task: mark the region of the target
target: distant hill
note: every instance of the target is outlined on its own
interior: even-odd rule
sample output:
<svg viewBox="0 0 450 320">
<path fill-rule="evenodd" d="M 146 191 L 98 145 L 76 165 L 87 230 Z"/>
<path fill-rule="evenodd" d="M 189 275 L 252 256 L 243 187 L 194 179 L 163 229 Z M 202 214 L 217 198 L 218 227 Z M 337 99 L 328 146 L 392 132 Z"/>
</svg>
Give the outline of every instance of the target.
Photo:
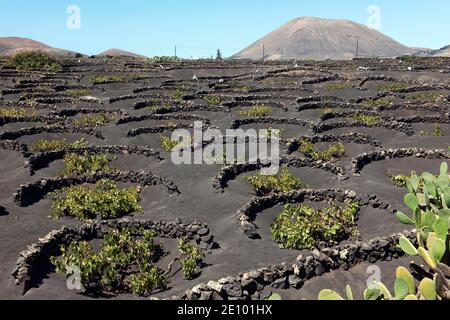
<svg viewBox="0 0 450 320">
<path fill-rule="evenodd" d="M 71 51 L 55 48 L 49 46 L 45 44 L 31 39 L 16 37 L 0 37 L 0 56 L 10 56 L 15 54 L 19 52 L 28 51 L 40 51 L 45 52 L 56 57 L 73 56 L 77 53 Z"/>
<path fill-rule="evenodd" d="M 436 57 L 450 57 L 450 45 L 448 46 L 446 46 L 438 50 L 433 51 L 429 53 L 429 56 Z"/>
<path fill-rule="evenodd" d="M 124 56 L 140 58 L 146 58 L 145 56 L 141 55 L 131 52 L 123 50 L 117 49 L 110 49 L 108 50 L 103 52 L 97 55 L 100 56 L 110 56 L 117 57 Z"/>
<path fill-rule="evenodd" d="M 256 59 L 262 59 L 264 45 L 265 58 L 271 60 L 277 60 L 281 58 L 298 59 L 321 59 L 345 60 L 354 58 L 356 54 L 357 39 L 359 38 L 359 48 L 358 53 L 360 57 L 394 57 L 414 53 L 416 50 L 410 48 L 375 30 L 370 29 L 363 25 L 347 20 L 335 20 L 306 17 L 295 19 L 273 31 L 255 42 L 231 58 Z"/>
</svg>

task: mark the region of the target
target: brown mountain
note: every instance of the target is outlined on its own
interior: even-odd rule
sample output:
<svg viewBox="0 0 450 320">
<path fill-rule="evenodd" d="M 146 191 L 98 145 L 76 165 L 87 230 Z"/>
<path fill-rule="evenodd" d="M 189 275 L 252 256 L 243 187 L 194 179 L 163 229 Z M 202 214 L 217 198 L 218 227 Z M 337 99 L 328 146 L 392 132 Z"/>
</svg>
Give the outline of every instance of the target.
<svg viewBox="0 0 450 320">
<path fill-rule="evenodd" d="M 347 20 L 335 20 L 305 17 L 295 19 L 280 27 L 257 41 L 232 57 L 234 58 L 253 59 L 262 59 L 263 51 L 264 46 L 265 59 L 276 60 L 281 58 L 298 59 L 324 59 L 343 60 L 355 58 L 357 43 L 359 38 L 359 46 L 358 55 L 361 57 L 392 57 L 414 53 L 414 50 L 399 43 L 387 36 L 375 30 L 370 29 L 363 25 Z"/>
<path fill-rule="evenodd" d="M 0 56 L 10 56 L 15 54 L 19 52 L 28 51 L 42 51 L 54 56 L 59 57 L 68 56 L 72 56 L 77 53 L 70 51 L 51 47 L 43 43 L 29 39 L 25 38 L 15 37 L 0 37 Z"/>
<path fill-rule="evenodd" d="M 117 49 L 110 49 L 108 50 L 103 52 L 98 55 L 99 56 L 110 56 L 117 57 L 124 56 L 140 58 L 145 58 L 145 56 L 141 55 L 131 52 L 123 50 Z"/>
</svg>

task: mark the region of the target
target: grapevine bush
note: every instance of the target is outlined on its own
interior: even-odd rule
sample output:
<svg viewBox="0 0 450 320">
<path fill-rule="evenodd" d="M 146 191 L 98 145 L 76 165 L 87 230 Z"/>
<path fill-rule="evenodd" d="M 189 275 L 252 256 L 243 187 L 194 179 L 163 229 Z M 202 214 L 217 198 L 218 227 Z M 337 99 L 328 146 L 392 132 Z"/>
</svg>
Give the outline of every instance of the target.
<svg viewBox="0 0 450 320">
<path fill-rule="evenodd" d="M 270 227 L 273 240 L 280 244 L 281 248 L 302 250 L 305 249 L 311 249 L 325 245 L 334 245 L 346 239 L 350 236 L 356 235 L 357 231 L 354 228 L 359 210 L 359 204 L 356 202 L 352 202 L 341 208 L 333 202 L 330 206 L 317 210 L 308 205 L 295 206 L 288 204 Z"/>
<path fill-rule="evenodd" d="M 298 178 L 293 175 L 288 168 L 284 168 L 279 176 L 275 175 L 264 175 L 260 173 L 253 176 L 245 176 L 241 179 L 250 183 L 258 196 L 264 196 L 268 195 L 272 193 L 284 193 L 297 190 L 302 187 L 306 187 L 306 185 Z"/>
<path fill-rule="evenodd" d="M 117 170 L 115 167 L 111 166 L 111 162 L 115 160 L 116 158 L 108 156 L 107 154 L 91 154 L 87 152 L 81 155 L 72 153 L 66 154 L 64 158 L 65 170 L 59 174 L 60 176 L 83 175 L 87 175 L 95 173 L 102 172 L 108 173 L 113 172 Z"/>
<path fill-rule="evenodd" d="M 82 221 L 90 221 L 99 216 L 103 219 L 117 218 L 121 216 L 135 212 L 142 213 L 143 209 L 140 205 L 140 187 L 132 187 L 119 189 L 116 183 L 110 180 L 101 180 L 94 185 L 82 185 L 66 188 L 50 193 L 50 197 L 53 201 L 50 217 L 56 219 L 63 216 L 67 216 L 74 217 Z"/>
<path fill-rule="evenodd" d="M 345 155 L 345 149 L 342 143 L 334 143 L 330 145 L 327 149 L 323 151 L 319 151 L 314 145 L 314 144 L 304 139 L 301 143 L 299 150 L 302 153 L 316 161 L 320 160 L 325 161 L 329 161 L 335 158 L 339 158 Z"/>
<path fill-rule="evenodd" d="M 162 246 L 154 240 L 154 232 L 145 230 L 142 237 L 134 237 L 129 229 L 114 230 L 106 234 L 101 242 L 99 251 L 95 252 L 92 246 L 86 241 L 73 242 L 68 246 L 61 246 L 61 256 L 50 258 L 57 272 L 67 276 L 71 276 L 75 268 L 79 270 L 82 284 L 86 292 L 113 293 L 120 291 L 131 292 L 140 296 L 149 295 L 157 289 L 166 290 L 167 280 L 163 272 L 153 265 L 162 252 Z"/>
</svg>

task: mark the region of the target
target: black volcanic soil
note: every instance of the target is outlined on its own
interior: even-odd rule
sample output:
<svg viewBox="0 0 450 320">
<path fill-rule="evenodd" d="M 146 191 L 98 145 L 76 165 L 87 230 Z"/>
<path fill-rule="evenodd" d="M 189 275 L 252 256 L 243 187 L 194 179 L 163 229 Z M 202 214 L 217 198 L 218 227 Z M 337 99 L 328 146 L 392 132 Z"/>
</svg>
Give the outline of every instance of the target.
<svg viewBox="0 0 450 320">
<path fill-rule="evenodd" d="M 387 176 L 388 171 L 394 174 L 408 174 L 411 170 L 436 172 L 441 161 L 415 158 L 392 159 L 370 163 L 356 177 L 351 172 L 352 158 L 368 152 L 399 148 L 448 149 L 450 130 L 447 111 L 450 104 L 448 97 L 432 104 L 433 112 L 420 104 L 399 99 L 398 108 L 384 111 L 356 104 L 355 99 L 377 95 L 377 81 L 370 81 L 360 88 L 356 85 L 365 78 L 386 75 L 413 86 L 425 85 L 450 88 L 450 59 L 423 60 L 420 71 L 410 71 L 397 60 L 365 60 L 346 62 L 297 62 L 269 63 L 265 64 L 239 61 L 195 61 L 154 65 L 129 58 L 66 60 L 64 70 L 55 74 L 40 72 L 18 72 L 4 69 L 0 71 L 0 108 L 22 107 L 53 119 L 60 110 L 78 110 L 92 116 L 96 108 L 116 113 L 115 117 L 154 115 L 155 109 L 148 107 L 138 110 L 134 108 L 138 102 L 168 101 L 173 110 L 165 110 L 166 119 L 150 119 L 117 125 L 115 120 L 103 127 L 91 128 L 102 133 L 103 139 L 92 134 L 70 130 L 56 133 L 44 132 L 19 136 L 13 140 L 29 146 L 41 139 L 65 139 L 70 142 L 84 138 L 92 145 L 133 145 L 148 146 L 159 152 L 162 159 L 133 154 L 118 155 L 115 164 L 122 170 L 147 171 L 173 181 L 180 191 L 179 195 L 170 194 L 158 186 L 144 187 L 142 203 L 146 213 L 128 217 L 158 221 L 174 221 L 177 217 L 188 223 L 195 221 L 207 223 L 220 248 L 210 252 L 206 259 L 208 265 L 195 280 L 187 281 L 178 276 L 171 279 L 170 290 L 156 295 L 163 298 L 182 294 L 197 284 L 284 262 L 293 263 L 301 251 L 281 249 L 271 240 L 269 226 L 282 208 L 278 206 L 264 210 L 257 215 L 255 222 L 262 237 L 259 241 L 247 239 L 238 226 L 235 213 L 255 196 L 250 187 L 241 177 L 255 172 L 244 173 L 229 182 L 222 194 L 213 189 L 213 179 L 221 169 L 221 165 L 173 165 L 169 154 L 160 147 L 160 134 L 169 135 L 172 129 L 155 133 L 143 133 L 133 137 L 127 135 L 129 130 L 143 127 L 154 128 L 170 124 L 190 125 L 194 120 L 179 120 L 178 115 L 198 115 L 210 120 L 210 126 L 224 130 L 231 127 L 234 120 L 243 118 L 238 112 L 259 104 L 281 104 L 282 108 L 272 107 L 274 119 L 306 120 L 317 126 L 321 122 L 319 110 L 328 103 L 348 104 L 344 111 L 375 111 L 381 116 L 400 118 L 443 114 L 442 119 L 432 122 L 411 124 L 413 135 L 384 127 L 365 127 L 351 126 L 323 131 L 319 135 L 340 135 L 350 133 L 362 133 L 380 142 L 380 148 L 367 144 L 345 143 L 346 155 L 332 163 L 345 169 L 350 179 L 341 182 L 337 175 L 319 168 L 291 167 L 292 172 L 312 188 L 321 189 L 343 188 L 355 191 L 359 194 L 374 194 L 397 210 L 405 210 L 403 203 L 404 190 L 394 186 Z M 57 160 L 32 175 L 25 165 L 26 159 L 22 153 L 4 148 L 0 153 L 0 299 L 88 299 L 88 297 L 67 289 L 63 278 L 53 272 L 46 274 L 42 282 L 35 285 L 23 296 L 17 293 L 11 274 L 20 252 L 50 232 L 65 226 L 78 226 L 82 223 L 69 218 L 54 220 L 47 218 L 51 205 L 50 200 L 44 199 L 28 207 L 21 207 L 14 200 L 13 195 L 20 185 L 55 177 L 63 167 L 62 160 Z M 348 271 L 336 271 L 310 281 L 300 290 L 281 291 L 284 299 L 314 299 L 324 287 L 342 290 L 347 283 L 366 279 L 367 264 L 363 263 Z M 405 230 L 388 210 L 363 207 L 357 226 L 363 241 Z M 241 129 L 283 129 L 283 139 L 314 135 L 313 128 L 293 123 L 263 122 L 241 125 Z M 12 132 L 24 128 L 42 127 L 47 121 L 27 120 L 0 124 L 0 132 Z M 310 84 L 302 81 L 315 79 L 319 82 L 330 75 L 338 75 L 332 82 L 345 82 L 355 86 L 341 90 L 326 90 L 323 83 Z M 378 263 L 387 282 L 392 282 L 395 267 L 410 260 L 402 260 Z M 95 85 L 90 81 L 93 75 L 117 75 L 123 78 L 119 83 Z M 66 94 L 61 88 L 79 88 L 83 86 L 91 89 L 90 100 Z M 310 96 L 321 100 L 319 107 L 301 111 L 296 110 L 303 104 L 296 99 Z M 207 106 L 202 99 L 208 94 L 221 96 L 223 106 Z M 442 136 L 424 135 L 422 131 L 432 133 L 435 123 L 442 123 Z M 81 115 L 75 114 L 61 120 L 60 126 Z M 174 100 L 173 94 L 180 90 L 185 95 Z M 145 75 L 143 79 L 131 79 L 132 74 Z M 37 90 L 40 84 L 48 89 L 45 93 Z M 117 299 L 136 298 L 128 295 L 119 295 Z M 370 71 L 357 70 L 360 66 L 369 67 Z M 343 117 L 325 121 L 344 121 Z M 108 99 L 128 96 L 113 102 Z M 167 247 L 175 251 L 175 246 L 168 243 Z M 194 75 L 199 78 L 199 82 L 192 80 Z M 227 103 L 234 103 L 232 108 L 227 107 Z M 51 101 L 63 98 L 68 101 Z"/>
</svg>

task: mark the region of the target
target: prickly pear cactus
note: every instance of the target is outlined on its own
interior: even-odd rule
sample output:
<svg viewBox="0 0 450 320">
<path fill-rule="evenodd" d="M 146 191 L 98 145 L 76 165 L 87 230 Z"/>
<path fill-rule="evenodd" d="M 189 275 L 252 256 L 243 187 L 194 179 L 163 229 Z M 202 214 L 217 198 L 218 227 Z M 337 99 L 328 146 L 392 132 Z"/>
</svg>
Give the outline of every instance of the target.
<svg viewBox="0 0 450 320">
<path fill-rule="evenodd" d="M 410 272 L 405 267 L 399 267 L 396 271 L 396 279 L 394 285 L 394 294 L 392 294 L 384 284 L 380 282 L 375 282 L 368 288 L 364 291 L 363 296 L 364 300 L 439 300 L 443 297 L 439 294 L 438 287 L 438 281 L 436 276 L 434 280 L 425 277 L 416 287 L 416 281 Z M 345 300 L 343 297 L 333 290 L 325 289 L 320 292 L 318 298 L 320 300 Z M 350 285 L 346 287 L 347 300 L 353 300 L 353 294 Z"/>
<path fill-rule="evenodd" d="M 417 239 L 418 247 L 416 247 L 404 236 L 400 237 L 399 245 L 406 254 L 413 256 L 419 255 L 428 266 L 436 275 L 434 282 L 436 289 L 428 290 L 429 282 L 423 285 L 425 294 L 430 297 L 429 292 L 433 292 L 437 291 L 440 297 L 444 299 L 449 299 L 449 292 L 450 288 L 448 279 L 450 274 L 448 265 L 450 261 L 450 238 L 449 234 L 450 220 L 450 180 L 448 170 L 448 165 L 444 161 L 440 168 L 440 174 L 436 176 L 426 172 L 419 176 L 414 174 L 406 180 L 406 185 L 408 192 L 404 199 L 404 203 L 413 213 L 411 217 L 402 212 L 398 211 L 396 214 L 397 219 L 404 224 L 415 225 L 417 233 Z"/>
</svg>

